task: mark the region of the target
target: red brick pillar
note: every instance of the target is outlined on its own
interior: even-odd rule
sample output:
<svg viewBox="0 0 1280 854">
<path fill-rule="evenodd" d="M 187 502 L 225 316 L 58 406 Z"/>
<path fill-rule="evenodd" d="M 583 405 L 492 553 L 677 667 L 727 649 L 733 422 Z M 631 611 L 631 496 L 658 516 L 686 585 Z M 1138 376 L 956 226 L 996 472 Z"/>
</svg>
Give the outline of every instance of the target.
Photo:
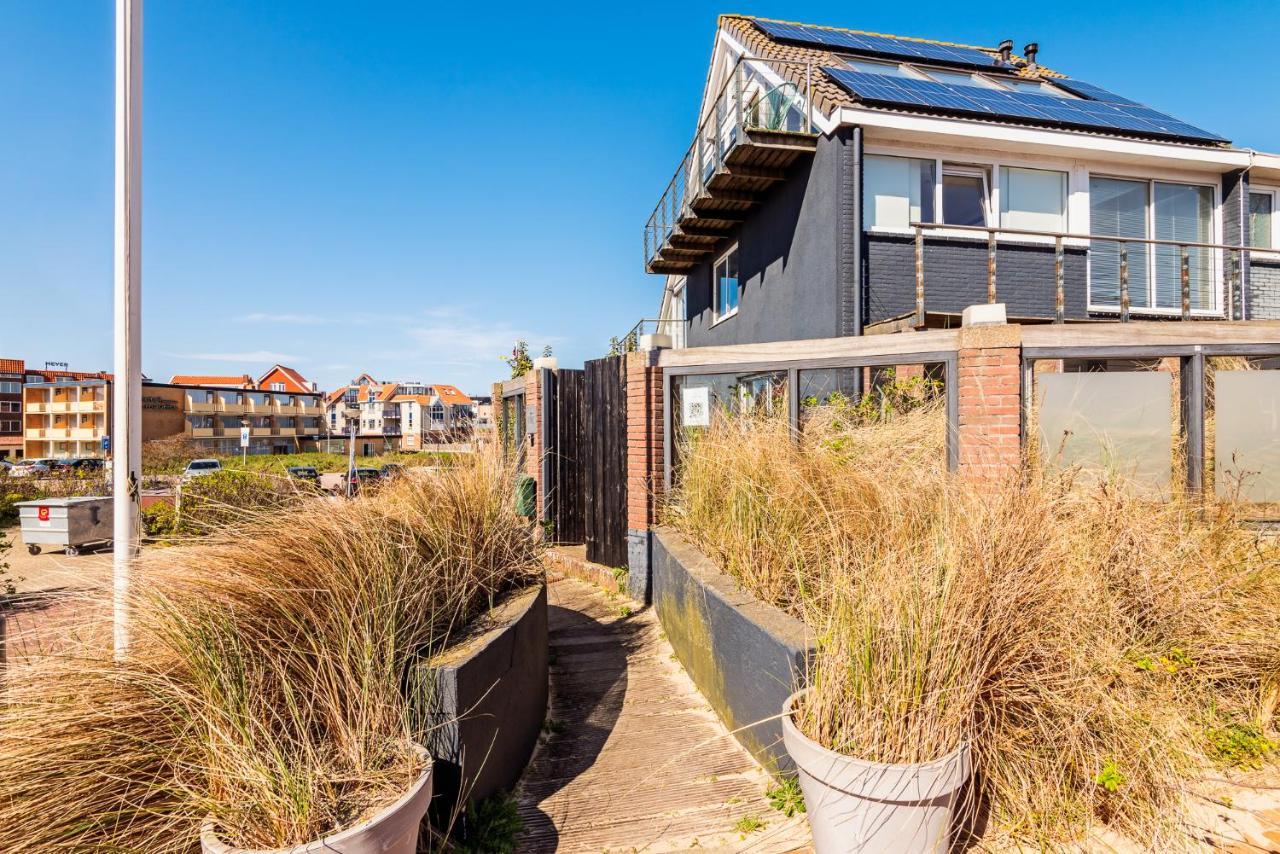
<svg viewBox="0 0 1280 854">
<path fill-rule="evenodd" d="M 651 529 L 657 520 L 657 505 L 663 483 L 663 450 L 662 371 L 656 364 L 659 351 L 653 350 L 626 354 L 627 412 L 627 463 L 628 589 L 631 597 L 646 603 L 650 598 Z"/>
<path fill-rule="evenodd" d="M 959 473 L 976 482 L 996 483 L 1021 466 L 1021 346 L 1020 325 L 1001 324 L 997 325 L 966 327 L 960 331 L 958 362 L 959 399 L 958 424 Z"/>
</svg>

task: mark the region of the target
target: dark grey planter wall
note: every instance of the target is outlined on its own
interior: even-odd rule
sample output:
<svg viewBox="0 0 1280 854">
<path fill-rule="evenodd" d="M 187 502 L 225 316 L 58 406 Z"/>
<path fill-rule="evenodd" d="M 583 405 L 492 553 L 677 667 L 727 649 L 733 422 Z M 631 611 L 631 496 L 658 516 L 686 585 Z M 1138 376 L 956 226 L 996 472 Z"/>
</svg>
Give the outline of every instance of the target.
<svg viewBox="0 0 1280 854">
<path fill-rule="evenodd" d="M 1250 265 L 1248 300 L 1249 319 L 1280 319 L 1280 264 L 1270 263 L 1254 260 Z"/>
<path fill-rule="evenodd" d="M 653 599 L 657 614 L 676 655 L 704 697 L 741 744 L 772 773 L 787 772 L 794 767 L 784 747 L 779 716 L 786 698 L 801 683 L 815 649 L 802 622 L 752 597 L 672 529 L 658 527 L 653 536 Z"/>
<path fill-rule="evenodd" d="M 832 337 L 838 336 L 841 307 L 838 280 L 839 187 L 836 180 L 838 160 L 844 155 L 841 140 L 823 136 L 812 161 L 798 163 L 785 181 L 780 182 L 759 208 L 753 211 L 737 232 L 742 290 L 738 314 L 713 327 L 712 258 L 687 276 L 686 308 L 689 321 L 687 342 L 690 347 Z M 717 247 L 716 258 L 731 245 L 732 239 Z"/>
<path fill-rule="evenodd" d="M 491 614 L 495 627 L 460 650 L 457 658 L 437 668 L 434 685 L 434 709 L 428 718 L 434 726 L 424 743 L 435 760 L 432 818 L 443 825 L 460 797 L 478 801 L 501 790 L 508 790 L 517 782 L 534 749 L 546 715 L 548 691 L 547 595 L 545 585 L 505 602 Z"/>
<path fill-rule="evenodd" d="M 925 311 L 961 314 L 966 306 L 987 302 L 988 253 L 986 240 L 926 239 L 924 253 Z M 1055 308 L 1055 278 L 1054 249 L 1050 246 L 1003 242 L 997 246 L 997 300 L 1006 304 L 1009 317 L 1053 319 Z M 868 322 L 873 323 L 915 312 L 915 246 L 913 237 L 870 233 L 867 237 Z M 1085 249 L 1071 247 L 1065 251 L 1064 266 L 1065 313 L 1068 319 L 1087 319 L 1087 262 Z"/>
</svg>

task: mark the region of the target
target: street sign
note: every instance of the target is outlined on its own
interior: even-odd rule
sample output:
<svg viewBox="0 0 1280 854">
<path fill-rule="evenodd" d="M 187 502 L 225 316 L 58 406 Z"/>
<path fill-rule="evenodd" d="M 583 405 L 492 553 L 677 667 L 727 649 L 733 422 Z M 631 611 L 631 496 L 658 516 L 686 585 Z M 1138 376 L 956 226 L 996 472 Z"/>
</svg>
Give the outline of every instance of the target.
<svg viewBox="0 0 1280 854">
<path fill-rule="evenodd" d="M 249 447 L 250 441 L 250 427 L 241 427 L 240 434 L 240 445 L 243 449 Z"/>
<path fill-rule="evenodd" d="M 103 452 L 110 452 L 111 448 L 110 435 L 103 435 L 101 438 L 101 448 Z"/>
</svg>

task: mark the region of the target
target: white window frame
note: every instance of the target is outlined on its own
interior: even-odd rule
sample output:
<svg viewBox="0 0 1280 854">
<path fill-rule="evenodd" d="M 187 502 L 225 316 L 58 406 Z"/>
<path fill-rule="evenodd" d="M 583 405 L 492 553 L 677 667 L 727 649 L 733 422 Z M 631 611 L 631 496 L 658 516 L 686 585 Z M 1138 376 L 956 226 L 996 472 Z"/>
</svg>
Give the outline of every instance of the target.
<svg viewBox="0 0 1280 854">
<path fill-rule="evenodd" d="M 1215 178 L 1153 174 L 1149 170 L 1144 173 L 1109 169 L 1088 172 L 1085 183 L 1086 198 L 1089 179 L 1096 177 L 1130 181 L 1146 182 L 1148 186 L 1146 221 L 1148 239 L 1155 239 L 1155 184 L 1163 184 L 1210 188 L 1212 193 L 1210 233 L 1210 242 L 1221 245 L 1223 241 L 1222 193 L 1221 176 Z M 1213 306 L 1208 309 L 1191 309 L 1192 317 L 1224 318 L 1224 297 L 1223 250 L 1206 250 L 1211 252 L 1210 274 L 1213 280 Z M 1117 305 L 1096 305 L 1092 295 L 1092 271 L 1089 263 L 1087 270 L 1087 313 L 1116 314 L 1121 308 Z M 1169 317 L 1181 317 L 1181 308 L 1138 307 L 1130 306 L 1130 314 L 1134 316 Z M 1146 243 L 1148 276 L 1146 284 L 1149 298 L 1155 296 L 1155 245 Z"/>
<path fill-rule="evenodd" d="M 996 220 L 996 225 L 1002 228 L 1017 228 L 1013 226 L 1006 226 L 1004 220 L 1005 215 L 1004 204 L 1005 196 L 1009 191 L 1005 178 L 1010 170 L 1045 172 L 1051 173 L 1061 178 L 1062 202 L 1062 227 L 1058 230 L 1066 234 L 1070 220 L 1071 194 L 1071 171 L 1064 169 L 1050 169 L 1006 163 L 1002 163 L 993 177 L 996 190 L 993 194 L 993 202 L 998 203 L 998 207 L 993 209 Z"/>
<path fill-rule="evenodd" d="M 1019 154 L 1002 154 L 997 157 L 983 156 L 968 149 L 947 149 L 906 144 L 889 144 L 867 143 L 863 154 L 933 161 L 935 166 L 934 215 L 938 227 L 926 229 L 925 237 L 986 242 L 987 236 L 981 232 L 947 228 L 942 225 L 942 176 L 944 172 L 959 172 L 964 169 L 985 170 L 987 223 L 989 227 L 998 227 L 1003 188 L 999 179 L 1001 168 L 1005 166 L 1065 173 L 1067 177 L 1066 220 L 1064 234 L 1068 235 L 1063 244 L 1069 247 L 1087 247 L 1087 241 L 1069 234 L 1088 234 L 1088 171 L 1077 161 L 1053 157 L 1038 157 Z M 998 242 L 1055 244 L 1054 238 L 1028 235 L 1007 235 L 996 232 Z M 864 225 L 864 233 L 906 236 L 913 236 L 915 229 L 889 226 L 868 226 Z"/>
<path fill-rule="evenodd" d="M 1272 200 L 1271 233 L 1269 237 L 1270 245 L 1265 248 L 1254 248 L 1251 254 L 1254 258 L 1260 257 L 1266 260 L 1275 260 L 1280 259 L 1280 188 L 1263 185 L 1250 185 L 1247 191 L 1249 195 L 1269 195 Z M 1247 223 L 1248 213 L 1248 205 L 1246 200 L 1245 218 Z"/>
<path fill-rule="evenodd" d="M 944 194 L 943 190 L 944 180 L 947 175 L 959 177 L 977 177 L 981 179 L 982 185 L 981 203 L 983 207 L 984 227 L 992 227 L 992 178 L 988 173 L 989 167 L 984 164 L 963 163 L 943 160 L 939 162 L 939 167 L 935 181 L 935 215 L 940 225 L 946 225 L 943 204 Z M 959 234 L 967 234 L 985 239 L 979 232 L 958 231 Z"/>
<path fill-rule="evenodd" d="M 737 315 L 741 307 L 742 289 L 741 260 L 739 253 L 738 288 L 738 300 L 730 311 L 720 315 L 719 308 L 720 302 L 719 298 L 720 278 L 718 274 L 718 269 L 721 263 L 731 255 L 739 250 L 739 244 L 736 240 L 727 250 L 716 258 L 711 269 L 711 289 L 713 321 L 710 326 L 714 326 Z"/>
</svg>

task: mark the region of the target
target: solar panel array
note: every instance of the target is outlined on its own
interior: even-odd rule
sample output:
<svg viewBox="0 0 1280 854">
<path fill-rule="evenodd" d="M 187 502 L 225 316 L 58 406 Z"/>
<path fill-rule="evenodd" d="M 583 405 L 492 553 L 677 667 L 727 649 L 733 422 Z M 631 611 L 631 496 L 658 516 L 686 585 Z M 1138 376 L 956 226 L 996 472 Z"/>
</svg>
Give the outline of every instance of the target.
<svg viewBox="0 0 1280 854">
<path fill-rule="evenodd" d="M 1122 131 L 1189 140 L 1221 142 L 1223 138 L 1153 109 L 1118 97 L 1090 85 L 1069 81 L 1085 99 L 1070 99 L 1048 95 L 1000 90 L 978 86 L 944 84 L 933 81 L 866 73 L 843 68 L 822 69 L 839 84 L 865 101 L 897 106 L 923 107 L 992 118 L 1016 118 L 1040 123 L 1063 124 L 1076 127 Z M 1054 84 L 1069 88 L 1066 81 L 1054 80 Z M 1105 95 L 1115 101 L 1090 100 Z"/>
<path fill-rule="evenodd" d="M 958 47 L 800 25 L 754 20 L 755 26 L 774 39 L 838 49 L 863 54 L 917 60 L 925 60 L 945 64 L 989 68 L 1004 65 L 991 55 L 975 49 Z"/>
</svg>

